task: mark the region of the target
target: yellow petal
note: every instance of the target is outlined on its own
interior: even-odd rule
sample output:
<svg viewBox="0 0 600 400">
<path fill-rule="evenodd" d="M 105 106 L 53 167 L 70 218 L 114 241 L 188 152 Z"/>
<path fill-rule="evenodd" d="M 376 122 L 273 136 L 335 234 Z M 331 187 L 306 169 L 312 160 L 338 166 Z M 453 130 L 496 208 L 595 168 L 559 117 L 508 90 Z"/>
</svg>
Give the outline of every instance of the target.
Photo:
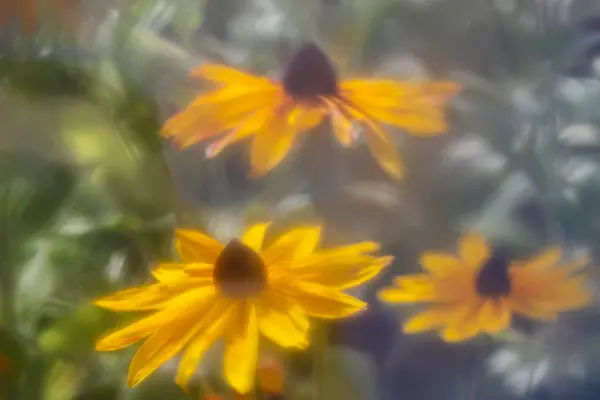
<svg viewBox="0 0 600 400">
<path fill-rule="evenodd" d="M 167 302 L 180 293 L 169 291 L 161 284 L 154 284 L 148 286 L 126 289 L 105 297 L 95 300 L 94 303 L 96 306 L 116 311 L 137 311 L 159 309 Z"/>
<path fill-rule="evenodd" d="M 255 116 L 260 115 L 261 110 L 272 110 L 276 105 L 279 99 L 277 91 L 270 91 L 233 87 L 207 93 L 199 97 L 182 111 L 170 118 L 163 126 L 162 135 L 166 137 L 170 137 L 182 148 L 214 137 L 226 131 L 240 127 L 247 121 L 253 121 Z"/>
<path fill-rule="evenodd" d="M 344 99 L 355 106 L 375 121 L 400 127 L 413 134 L 429 136 L 435 134 L 443 133 L 447 128 L 446 118 L 443 112 L 443 108 L 448 100 L 455 95 L 460 87 L 452 82 L 419 83 L 413 82 L 397 82 L 389 80 L 353 80 L 344 82 L 341 86 Z M 359 113 L 356 117 L 360 120 L 363 116 Z"/>
<path fill-rule="evenodd" d="M 485 301 L 481 308 L 479 317 L 482 330 L 483 330 L 489 333 L 497 333 L 506 329 L 510 326 L 511 318 L 511 310 L 505 300 L 501 299 Z"/>
<path fill-rule="evenodd" d="M 562 255 L 562 250 L 558 247 L 554 246 L 544 250 L 539 253 L 529 261 L 524 263 L 530 268 L 539 269 L 547 269 L 556 266 L 560 262 Z"/>
<path fill-rule="evenodd" d="M 320 107 L 297 105 L 293 112 L 289 114 L 288 121 L 289 125 L 294 127 L 297 132 L 301 133 L 309 130 L 313 128 L 318 125 L 322 121 L 326 114 L 325 109 Z"/>
<path fill-rule="evenodd" d="M 410 334 L 419 333 L 437 329 L 445 325 L 452 317 L 456 310 L 454 307 L 444 306 L 435 306 L 437 307 L 432 307 L 410 318 L 403 323 L 403 333 Z"/>
<path fill-rule="evenodd" d="M 283 115 L 274 119 L 260 130 L 256 132 L 255 136 L 252 142 L 250 156 L 253 176 L 258 177 L 263 175 L 279 164 L 291 149 L 298 132 L 295 128 L 288 123 L 287 116 Z"/>
<path fill-rule="evenodd" d="M 327 319 L 334 319 L 347 317 L 365 309 L 368 304 L 354 297 L 333 289 L 310 283 L 296 281 L 294 282 L 289 282 L 281 289 L 301 306 L 305 313 L 315 317 Z"/>
<path fill-rule="evenodd" d="M 250 392 L 253 388 L 258 359 L 259 333 L 256 309 L 253 305 L 239 305 L 235 322 L 229 329 L 225 351 L 224 368 L 224 373 L 227 380 L 232 387 L 239 393 L 244 394 Z"/>
<path fill-rule="evenodd" d="M 378 251 L 380 248 L 380 244 L 373 242 L 360 242 L 355 244 L 325 249 L 316 250 L 308 257 L 301 260 L 297 260 L 290 268 L 296 269 L 306 266 L 310 267 L 320 265 L 320 266 L 342 260 L 349 260 L 353 259 L 358 260 L 364 260 L 365 254 L 363 253 L 370 253 Z"/>
<path fill-rule="evenodd" d="M 557 312 L 553 309 L 544 308 L 544 307 L 540 305 L 536 305 L 530 302 L 519 301 L 515 301 L 511 299 L 510 302 L 510 306 L 513 312 L 529 318 L 544 321 L 550 321 L 555 320 L 557 316 Z"/>
<path fill-rule="evenodd" d="M 463 263 L 455 257 L 450 255 L 445 254 L 429 253 L 424 253 L 420 258 L 419 262 L 422 267 L 426 270 L 436 275 L 447 275 L 451 274 L 464 267 Z"/>
<path fill-rule="evenodd" d="M 379 290 L 377 294 L 378 297 L 381 301 L 389 303 L 405 303 L 428 302 L 437 301 L 438 296 L 433 287 L 428 288 L 424 288 L 421 290 L 413 290 L 402 288 L 392 287 L 388 287 Z"/>
<path fill-rule="evenodd" d="M 208 263 L 213 264 L 216 260 L 223 248 L 223 245 L 216 240 L 200 232 L 195 230 L 178 229 L 175 231 L 176 239 L 176 247 L 183 261 L 187 263 Z"/>
<path fill-rule="evenodd" d="M 186 288 L 200 287 L 206 285 L 212 284 L 212 274 L 213 266 L 208 264 L 181 264 L 187 267 L 175 269 L 159 266 L 151 270 L 151 273 L 154 278 L 160 282 L 170 287 L 176 286 L 181 289 Z M 199 273 L 195 276 L 189 272 L 190 270 L 197 271 L 200 269 L 199 265 L 208 265 L 211 267 L 201 270 L 208 272 L 204 274 Z"/>
<path fill-rule="evenodd" d="M 198 322 L 202 327 L 202 332 L 200 332 L 197 338 L 193 339 L 182 357 L 176 376 L 176 383 L 185 390 L 200 361 L 205 353 L 224 332 L 226 328 L 231 322 L 231 315 L 233 308 L 231 302 L 220 298 L 207 313 L 202 316 Z"/>
<path fill-rule="evenodd" d="M 467 340 L 477 335 L 481 331 L 481 327 L 479 318 L 481 305 L 483 304 L 479 301 L 472 304 L 465 304 L 458 307 L 456 313 L 451 318 L 447 325 L 441 332 L 441 336 L 445 341 L 453 343 Z"/>
<path fill-rule="evenodd" d="M 375 124 L 368 124 L 369 130 L 365 136 L 367 145 L 370 151 L 382 169 L 396 179 L 402 179 L 404 174 L 404 167 L 397 151 L 396 146 L 387 133 L 382 130 Z"/>
<path fill-rule="evenodd" d="M 326 264 L 315 264 L 309 267 L 306 266 L 293 269 L 295 278 L 314 283 L 331 288 L 342 290 L 355 287 L 370 280 L 376 276 L 393 261 L 393 257 L 387 257 L 377 258 L 366 256 L 360 256 L 343 259 Z"/>
<path fill-rule="evenodd" d="M 225 65 L 213 64 L 204 64 L 193 69 L 190 75 L 193 77 L 197 77 L 201 78 L 222 84 L 240 86 L 257 86 L 268 84 L 272 84 L 267 78 L 254 75 Z"/>
<path fill-rule="evenodd" d="M 283 261 L 300 260 L 309 256 L 314 252 L 319 243 L 321 230 L 321 226 L 307 226 L 295 228 L 278 237 L 272 244 L 267 247 L 263 253 L 263 257 L 267 265 Z"/>
<path fill-rule="evenodd" d="M 185 265 L 184 272 L 188 275 L 195 278 L 212 278 L 214 270 L 214 264 L 200 263 L 190 263 Z"/>
<path fill-rule="evenodd" d="M 342 112 L 339 105 L 332 100 L 324 98 L 323 101 L 327 104 L 334 135 L 343 147 L 349 147 L 352 143 L 356 132 L 352 122 Z"/>
<path fill-rule="evenodd" d="M 247 230 L 242 238 L 242 242 L 252 249 L 256 252 L 260 252 L 261 251 L 265 235 L 266 232 L 270 225 L 270 223 L 259 223 L 254 225 Z"/>
<path fill-rule="evenodd" d="M 198 292 L 194 302 L 171 310 L 176 316 L 145 341 L 137 351 L 130 364 L 128 376 L 128 383 L 131 388 L 136 385 L 183 349 L 203 328 L 202 317 L 214 306 L 215 300 L 213 296 L 214 291 L 205 291 L 201 297 Z"/>
<path fill-rule="evenodd" d="M 460 238 L 458 247 L 460 257 L 469 267 L 478 268 L 490 258 L 490 251 L 489 246 L 486 240 L 483 236 L 473 233 L 464 235 Z"/>
<path fill-rule="evenodd" d="M 208 287 L 200 290 L 184 294 L 174 299 L 169 303 L 169 307 L 124 327 L 98 340 L 95 347 L 97 351 L 111 351 L 126 347 L 143 339 L 153 334 L 162 327 L 169 324 L 179 316 L 179 309 L 189 307 L 202 301 L 215 292 L 212 288 Z"/>
<path fill-rule="evenodd" d="M 244 121 L 240 122 L 241 125 L 220 139 L 210 144 L 206 150 L 206 156 L 210 158 L 214 157 L 221 153 L 223 149 L 234 143 L 238 142 L 254 134 L 267 126 L 273 119 L 276 108 L 266 106 L 257 110 L 248 116 Z"/>
<path fill-rule="evenodd" d="M 306 315 L 300 307 L 292 302 L 287 298 L 276 293 L 270 292 L 264 294 L 258 306 L 258 318 L 260 331 L 268 338 L 278 345 L 285 348 L 290 347 L 305 348 L 309 345 L 307 334 L 308 334 L 309 322 Z"/>
<path fill-rule="evenodd" d="M 403 289 L 408 289 L 410 290 L 424 288 L 429 288 L 433 286 L 437 281 L 436 277 L 426 273 L 419 273 L 415 274 L 406 274 L 397 276 L 392 279 L 395 285 Z"/>
</svg>

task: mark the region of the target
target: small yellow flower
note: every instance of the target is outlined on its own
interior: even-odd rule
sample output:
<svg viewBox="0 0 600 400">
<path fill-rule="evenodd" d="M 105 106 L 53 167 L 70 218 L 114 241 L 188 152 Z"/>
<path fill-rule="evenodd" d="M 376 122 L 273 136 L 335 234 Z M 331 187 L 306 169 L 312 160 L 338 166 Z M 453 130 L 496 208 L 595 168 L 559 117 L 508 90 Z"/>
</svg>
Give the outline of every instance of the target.
<svg viewBox="0 0 600 400">
<path fill-rule="evenodd" d="M 377 257 L 368 254 L 379 249 L 376 243 L 368 242 L 317 251 L 320 234 L 318 225 L 295 228 L 280 236 L 267 246 L 263 246 L 263 240 L 269 224 L 261 223 L 250 227 L 240 240 L 234 239 L 224 244 L 198 231 L 176 230 L 176 245 L 182 261 L 178 263 L 159 264 L 151 273 L 158 282 L 143 287 L 128 289 L 95 301 L 96 305 L 117 311 L 153 311 L 151 315 L 102 338 L 95 344 L 98 351 L 116 350 L 146 339 L 131 362 L 129 372 L 129 385 L 136 385 L 172 357 L 183 351 L 176 379 L 177 383 L 185 387 L 207 349 L 221 337 L 225 339 L 224 376 L 237 392 L 244 394 L 252 390 L 258 361 L 259 333 L 283 348 L 304 348 L 308 346 L 309 316 L 330 319 L 346 317 L 363 309 L 367 304 L 341 291 L 360 284 L 374 277 L 391 261 L 391 257 Z"/>
<path fill-rule="evenodd" d="M 334 135 L 344 147 L 350 146 L 356 138 L 354 121 L 364 128 L 366 143 L 381 167 L 395 178 L 402 178 L 403 169 L 393 141 L 379 124 L 387 124 L 402 128 L 415 135 L 428 136 L 444 132 L 447 126 L 443 108 L 449 99 L 457 93 L 459 86 L 452 82 L 417 83 L 413 82 L 398 82 L 386 79 L 354 79 L 339 81 L 335 70 L 327 56 L 314 44 L 309 43 L 302 46 L 290 62 L 281 80 L 273 80 L 266 77 L 256 76 L 222 65 L 203 65 L 192 71 L 192 76 L 215 82 L 217 88 L 199 97 L 184 110 L 167 121 L 163 129 L 163 135 L 174 138 L 181 148 L 220 136 L 207 148 L 207 157 L 214 157 L 227 146 L 253 135 L 250 160 L 254 176 L 263 175 L 280 163 L 292 147 L 298 135 L 318 125 L 326 115 L 330 117 Z"/>
<path fill-rule="evenodd" d="M 540 320 L 553 320 L 560 312 L 582 308 L 591 301 L 591 293 L 585 284 L 585 277 L 580 274 L 576 275 L 589 260 L 583 259 L 560 266 L 561 250 L 555 247 L 550 247 L 529 260 L 510 262 L 501 251 L 492 252 L 485 239 L 475 234 L 462 236 L 458 246 L 458 257 L 440 253 L 425 253 L 421 258 L 420 262 L 426 273 L 395 277 L 393 287 L 381 289 L 378 296 L 382 301 L 392 303 L 431 303 L 426 310 L 407 320 L 403 326 L 404 332 L 410 334 L 433 330 L 439 330 L 443 339 L 449 342 L 462 341 L 473 337 L 480 333 L 496 333 L 507 329 L 510 325 L 513 314 Z"/>
</svg>

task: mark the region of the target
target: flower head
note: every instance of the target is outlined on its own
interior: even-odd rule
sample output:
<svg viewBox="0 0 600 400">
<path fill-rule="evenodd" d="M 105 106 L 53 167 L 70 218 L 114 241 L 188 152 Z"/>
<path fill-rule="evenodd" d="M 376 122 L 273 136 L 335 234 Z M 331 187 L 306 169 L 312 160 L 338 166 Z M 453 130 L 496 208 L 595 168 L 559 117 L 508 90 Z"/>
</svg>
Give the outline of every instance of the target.
<svg viewBox="0 0 600 400">
<path fill-rule="evenodd" d="M 382 79 L 360 79 L 340 80 L 328 57 L 315 44 L 307 43 L 299 49 L 288 65 L 280 81 L 257 76 L 222 65 L 203 65 L 192 71 L 192 75 L 215 83 L 218 87 L 199 97 L 165 124 L 162 134 L 173 138 L 181 147 L 216 138 L 207 149 L 207 157 L 214 157 L 232 143 L 254 136 L 251 147 L 251 164 L 254 175 L 263 175 L 280 163 L 292 147 L 298 135 L 318 125 L 327 115 L 330 119 L 334 135 L 344 147 L 350 146 L 356 138 L 355 123 L 363 128 L 367 145 L 381 167 L 395 178 L 402 178 L 403 169 L 393 141 L 380 125 L 387 124 L 402 128 L 415 135 L 428 136 L 446 131 L 446 122 L 443 107 L 457 93 L 459 86 L 452 82 L 414 83 Z"/>
<path fill-rule="evenodd" d="M 96 305 L 117 311 L 151 311 L 150 315 L 99 340 L 95 348 L 100 351 L 116 350 L 145 339 L 132 361 L 129 370 L 129 385 L 136 385 L 177 353 L 183 352 L 176 379 L 177 383 L 185 387 L 207 349 L 221 337 L 225 338 L 224 376 L 238 393 L 247 393 L 252 389 L 258 361 L 259 333 L 283 348 L 304 348 L 308 346 L 309 316 L 332 319 L 346 317 L 363 309 L 367 304 L 341 291 L 360 284 L 374 277 L 391 261 L 391 257 L 378 257 L 368 254 L 379 249 L 377 244 L 369 242 L 322 250 L 317 250 L 320 234 L 319 226 L 310 226 L 293 229 L 275 239 L 269 246 L 263 246 L 263 240 L 269 224 L 261 223 L 253 226 L 239 239 L 234 239 L 224 244 L 198 231 L 176 230 L 176 244 L 182 262 L 160 264 L 151 271 L 157 282 L 149 285 L 125 290 L 96 301 Z"/>
<path fill-rule="evenodd" d="M 462 237 L 459 243 L 458 256 L 436 253 L 425 253 L 419 261 L 427 273 L 396 277 L 394 286 L 382 289 L 379 293 L 380 300 L 391 303 L 430 303 L 428 308 L 405 322 L 403 328 L 405 333 L 415 333 L 433 330 L 439 330 L 443 339 L 450 342 L 466 340 L 480 333 L 497 333 L 510 327 L 513 314 L 540 320 L 553 320 L 560 312 L 584 307 L 591 299 L 591 292 L 585 285 L 585 277 L 577 273 L 588 261 L 584 259 L 560 266 L 561 250 L 555 247 L 548 248 L 529 260 L 512 262 L 500 251 L 492 251 L 485 238 L 472 234 Z"/>
</svg>

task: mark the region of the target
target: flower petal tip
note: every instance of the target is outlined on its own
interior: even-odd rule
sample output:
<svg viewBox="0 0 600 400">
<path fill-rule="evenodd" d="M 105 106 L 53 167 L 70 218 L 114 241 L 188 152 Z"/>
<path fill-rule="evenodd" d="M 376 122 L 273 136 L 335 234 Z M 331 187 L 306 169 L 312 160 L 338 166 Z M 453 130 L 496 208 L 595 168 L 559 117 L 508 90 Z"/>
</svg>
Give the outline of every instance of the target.
<svg viewBox="0 0 600 400">
<path fill-rule="evenodd" d="M 395 258 L 394 256 L 384 256 L 379 259 L 380 265 L 381 263 L 381 268 L 387 268 L 392 265 L 393 262 Z"/>
</svg>

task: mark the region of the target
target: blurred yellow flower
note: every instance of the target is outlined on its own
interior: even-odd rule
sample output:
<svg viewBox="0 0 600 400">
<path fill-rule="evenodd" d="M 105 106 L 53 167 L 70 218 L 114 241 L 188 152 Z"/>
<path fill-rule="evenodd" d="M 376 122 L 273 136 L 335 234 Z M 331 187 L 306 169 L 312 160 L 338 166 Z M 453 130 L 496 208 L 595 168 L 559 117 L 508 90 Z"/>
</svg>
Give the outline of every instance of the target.
<svg viewBox="0 0 600 400">
<path fill-rule="evenodd" d="M 284 387 L 284 368 L 282 360 L 272 356 L 267 358 L 266 358 L 259 364 L 257 376 L 258 378 L 258 384 L 260 392 L 269 395 L 279 395 L 283 393 Z"/>
<path fill-rule="evenodd" d="M 459 86 L 452 82 L 414 83 L 380 79 L 354 79 L 339 81 L 335 70 L 327 56 L 315 44 L 307 43 L 297 52 L 289 64 L 281 81 L 253 75 L 222 65 L 203 65 L 192 71 L 192 75 L 215 83 L 217 88 L 199 97 L 164 125 L 163 136 L 173 138 L 181 148 L 222 135 L 207 148 L 207 157 L 214 157 L 231 144 L 254 135 L 250 152 L 253 176 L 261 176 L 279 164 L 290 150 L 298 135 L 318 125 L 326 115 L 330 117 L 334 135 L 344 147 L 351 146 L 356 136 L 355 122 L 363 128 L 367 145 L 381 167 L 393 177 L 400 179 L 404 172 L 394 142 L 381 127 L 381 123 L 396 126 L 416 135 L 427 136 L 444 132 L 447 128 L 444 106 L 459 90 Z"/>
<path fill-rule="evenodd" d="M 562 251 L 556 247 L 550 247 L 529 260 L 511 262 L 500 251 L 492 252 L 484 237 L 473 234 L 462 236 L 458 245 L 458 257 L 441 253 L 426 253 L 422 255 L 420 262 L 426 273 L 395 277 L 394 286 L 380 290 L 379 297 L 382 301 L 392 303 L 431 303 L 426 310 L 407 320 L 403 325 L 404 332 L 410 334 L 433 330 L 439 330 L 443 339 L 449 342 L 462 341 L 473 337 L 480 333 L 497 333 L 510 327 L 513 314 L 540 320 L 553 320 L 560 312 L 582 308 L 591 301 L 591 292 L 586 286 L 585 276 L 577 273 L 589 262 L 586 258 L 564 265 L 559 265 Z"/>
<path fill-rule="evenodd" d="M 96 301 L 95 305 L 117 311 L 154 311 L 151 315 L 102 338 L 95 344 L 98 351 L 113 351 L 146 339 L 131 362 L 129 372 L 129 385 L 136 385 L 177 353 L 184 351 L 176 378 L 178 384 L 185 388 L 206 350 L 221 337 L 225 337 L 224 376 L 237 392 L 244 394 L 252 389 L 256 372 L 259 352 L 259 332 L 281 347 L 306 348 L 308 343 L 309 316 L 329 319 L 342 318 L 362 310 L 367 304 L 341 291 L 360 284 L 374 277 L 391 261 L 392 257 L 376 257 L 369 254 L 379 249 L 376 243 L 364 242 L 342 247 L 319 250 L 320 226 L 297 227 L 278 237 L 269 246 L 262 246 L 269 223 L 260 223 L 249 228 L 240 240 L 234 239 L 224 244 L 198 231 L 176 230 L 176 245 L 182 262 L 160 264 L 151 272 L 158 282 L 143 287 L 127 289 Z"/>
</svg>

